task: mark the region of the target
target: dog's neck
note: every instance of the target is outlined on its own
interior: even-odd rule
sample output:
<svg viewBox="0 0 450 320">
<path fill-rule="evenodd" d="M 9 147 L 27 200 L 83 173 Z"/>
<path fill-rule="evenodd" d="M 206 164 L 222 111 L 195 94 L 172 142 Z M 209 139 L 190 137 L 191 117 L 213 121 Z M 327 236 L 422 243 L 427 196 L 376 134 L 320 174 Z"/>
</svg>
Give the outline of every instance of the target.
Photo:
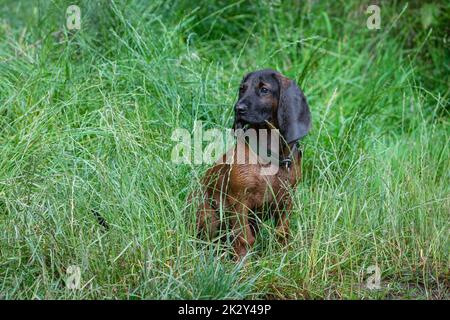
<svg viewBox="0 0 450 320">
<path fill-rule="evenodd" d="M 272 153 L 278 154 L 279 156 L 280 165 L 289 167 L 292 162 L 297 162 L 300 155 L 297 145 L 297 141 L 291 142 L 289 145 L 286 141 L 279 133 L 275 134 L 278 140 L 278 144 L 273 143 L 272 138 L 272 130 L 277 130 L 274 125 L 270 124 L 254 125 L 247 128 L 250 129 L 254 129 L 256 132 L 258 143 L 259 145 L 260 139 L 260 129 L 264 129 L 267 130 L 267 136 L 263 138 L 267 139 L 267 149 Z M 275 144 L 278 148 L 274 147 Z"/>
</svg>

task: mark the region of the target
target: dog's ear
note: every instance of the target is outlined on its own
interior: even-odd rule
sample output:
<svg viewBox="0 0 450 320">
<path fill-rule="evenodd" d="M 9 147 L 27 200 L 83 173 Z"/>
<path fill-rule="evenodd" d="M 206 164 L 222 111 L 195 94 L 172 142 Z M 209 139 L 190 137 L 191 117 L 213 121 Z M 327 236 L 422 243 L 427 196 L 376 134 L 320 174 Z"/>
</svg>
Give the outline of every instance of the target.
<svg viewBox="0 0 450 320">
<path fill-rule="evenodd" d="M 234 113 L 234 120 L 232 128 L 235 131 L 239 129 L 243 129 L 243 125 L 242 122 L 238 121 L 237 121 L 236 117 L 236 113 Z M 241 81 L 240 86 L 247 81 L 249 77 L 253 74 L 254 74 L 254 72 L 250 72 L 245 75 Z M 239 98 L 239 91 L 238 93 L 238 100 Z"/>
<path fill-rule="evenodd" d="M 306 98 L 303 93 L 293 80 L 291 80 L 278 73 L 274 73 L 279 85 L 279 98 L 277 114 L 277 118 L 279 130 L 286 142 L 289 144 L 298 140 L 306 136 L 310 129 L 311 125 L 311 115 Z"/>
</svg>

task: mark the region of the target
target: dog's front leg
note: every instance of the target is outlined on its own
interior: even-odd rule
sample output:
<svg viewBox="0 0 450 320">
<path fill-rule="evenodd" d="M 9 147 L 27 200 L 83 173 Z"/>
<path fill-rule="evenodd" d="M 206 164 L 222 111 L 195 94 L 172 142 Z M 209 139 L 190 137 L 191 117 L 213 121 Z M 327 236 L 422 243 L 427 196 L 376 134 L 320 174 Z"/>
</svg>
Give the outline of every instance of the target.
<svg viewBox="0 0 450 320">
<path fill-rule="evenodd" d="M 235 236 L 233 246 L 234 251 L 238 260 L 242 259 L 247 253 L 248 249 L 251 249 L 255 241 L 255 238 L 252 232 L 249 222 L 248 216 L 249 212 L 249 208 L 243 203 L 238 203 L 240 204 L 235 205 L 234 212 L 232 213 L 231 222 L 233 232 Z"/>
<path fill-rule="evenodd" d="M 200 235 L 205 234 L 208 240 L 212 240 L 216 234 L 219 222 L 217 216 L 216 210 L 210 204 L 209 196 L 207 194 L 202 200 L 201 204 L 197 213 L 197 231 Z"/>
</svg>

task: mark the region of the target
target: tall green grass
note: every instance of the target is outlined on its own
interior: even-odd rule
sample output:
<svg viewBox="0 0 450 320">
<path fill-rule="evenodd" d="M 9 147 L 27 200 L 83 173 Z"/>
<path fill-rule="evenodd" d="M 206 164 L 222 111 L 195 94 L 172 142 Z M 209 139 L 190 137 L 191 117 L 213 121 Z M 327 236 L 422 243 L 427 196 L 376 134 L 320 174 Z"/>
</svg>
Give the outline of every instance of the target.
<svg viewBox="0 0 450 320">
<path fill-rule="evenodd" d="M 246 298 L 302 299 L 307 298 L 402 298 L 449 299 L 449 214 L 450 210 L 449 165 L 449 66 L 448 35 L 449 5 L 444 2 L 383 2 L 381 6 L 381 30 L 367 30 L 366 3 L 346 1 L 320 2 L 310 1 L 216 2 L 164 1 L 75 1 L 82 10 L 82 30 L 73 33 L 65 29 L 65 9 L 74 1 L 2 1 L 0 14 L 0 299 L 45 298 L 171 299 Z M 201 121 L 206 128 L 230 128 L 238 85 L 244 73 L 269 66 L 298 81 L 308 98 L 313 116 L 313 128 L 304 142 L 304 178 L 295 194 L 295 207 L 291 216 L 291 242 L 284 248 L 275 240 L 273 221 L 265 221 L 254 248 L 245 263 L 234 264 L 219 244 L 205 243 L 195 237 L 194 208 L 186 203 L 187 195 L 196 188 L 207 165 L 174 165 L 170 160 L 172 131 L 179 127 L 192 130 L 195 121 Z M 374 264 L 381 269 L 381 290 L 366 289 L 367 268 Z M 66 289 L 67 269 L 71 264 L 81 267 L 81 289 Z M 99 212 L 110 225 L 108 231 L 99 225 L 93 212 Z M 55 38 L 51 33 L 64 31 Z"/>
</svg>

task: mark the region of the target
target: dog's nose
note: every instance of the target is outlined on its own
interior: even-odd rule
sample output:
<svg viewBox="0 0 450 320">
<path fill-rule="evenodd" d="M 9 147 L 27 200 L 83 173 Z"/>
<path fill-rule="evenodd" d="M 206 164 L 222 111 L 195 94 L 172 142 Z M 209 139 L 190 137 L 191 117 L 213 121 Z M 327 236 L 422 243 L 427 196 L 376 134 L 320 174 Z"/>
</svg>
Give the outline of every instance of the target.
<svg viewBox="0 0 450 320">
<path fill-rule="evenodd" d="M 247 105 L 246 105 L 242 103 L 238 103 L 235 108 L 235 109 L 237 113 L 241 113 L 241 114 L 245 112 L 247 108 Z"/>
</svg>

